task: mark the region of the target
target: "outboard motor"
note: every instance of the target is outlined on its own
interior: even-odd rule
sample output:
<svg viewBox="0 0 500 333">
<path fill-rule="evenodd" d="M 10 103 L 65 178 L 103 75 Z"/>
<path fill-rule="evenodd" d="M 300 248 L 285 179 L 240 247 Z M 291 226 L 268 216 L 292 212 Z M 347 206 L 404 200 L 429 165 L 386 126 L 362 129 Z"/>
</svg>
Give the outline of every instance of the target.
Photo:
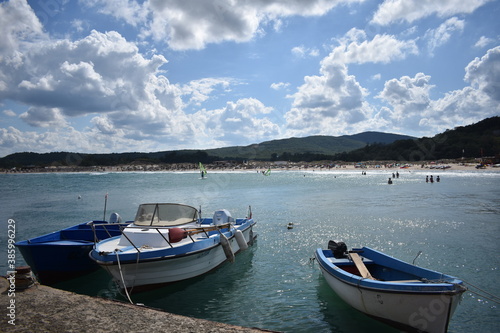
<svg viewBox="0 0 500 333">
<path fill-rule="evenodd" d="M 236 221 L 232 218 L 230 213 L 225 209 L 223 209 L 221 210 L 215 211 L 213 218 L 213 224 L 215 225 L 219 225 L 228 223 Z"/>
<path fill-rule="evenodd" d="M 117 213 L 115 212 L 111 214 L 109 219 L 109 223 L 122 223 L 122 219 L 120 215 Z"/>
<path fill-rule="evenodd" d="M 330 240 L 328 244 L 328 249 L 332 251 L 335 258 L 339 259 L 344 258 L 346 258 L 347 248 L 346 244 L 343 242 Z"/>
</svg>

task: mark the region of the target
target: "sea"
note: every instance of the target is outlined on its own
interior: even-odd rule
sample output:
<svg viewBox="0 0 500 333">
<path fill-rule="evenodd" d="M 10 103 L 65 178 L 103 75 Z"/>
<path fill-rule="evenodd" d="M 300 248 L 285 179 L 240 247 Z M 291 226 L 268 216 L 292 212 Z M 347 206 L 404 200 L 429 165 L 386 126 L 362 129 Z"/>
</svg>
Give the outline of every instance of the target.
<svg viewBox="0 0 500 333">
<path fill-rule="evenodd" d="M 237 325 L 286 332 L 399 332 L 394 329 L 368 317 L 348 306 L 329 288 L 313 258 L 316 248 L 326 248 L 329 240 L 344 241 L 349 248 L 367 246 L 408 262 L 458 277 L 469 286 L 449 325 L 449 332 L 500 332 L 500 314 L 498 300 L 500 293 L 500 171 L 493 169 L 463 171 L 451 170 L 355 169 L 274 171 L 268 177 L 257 171 L 210 172 L 204 180 L 195 172 L 120 172 L 16 174 L 0 174 L 0 274 L 5 275 L 7 271 L 7 245 L 8 223 L 14 223 L 16 240 L 23 240 L 91 220 L 108 219 L 112 212 L 118 212 L 124 220 L 132 220 L 140 203 L 167 202 L 184 203 L 201 209 L 202 216 L 209 217 L 218 209 L 226 209 L 236 218 L 247 216 L 250 206 L 256 225 L 257 241 L 251 248 L 237 255 L 234 263 L 226 263 L 208 274 L 149 292 L 132 294 L 132 301 L 177 314 Z M 60 283 L 55 287 L 84 294 L 127 301 L 104 270 Z M 426 183 L 426 175 L 440 176 L 440 182 Z M 21 254 L 17 251 L 16 266 L 25 264 Z M 394 182 L 388 185 L 389 176 Z M 398 171 L 399 178 L 392 177 Z"/>
</svg>

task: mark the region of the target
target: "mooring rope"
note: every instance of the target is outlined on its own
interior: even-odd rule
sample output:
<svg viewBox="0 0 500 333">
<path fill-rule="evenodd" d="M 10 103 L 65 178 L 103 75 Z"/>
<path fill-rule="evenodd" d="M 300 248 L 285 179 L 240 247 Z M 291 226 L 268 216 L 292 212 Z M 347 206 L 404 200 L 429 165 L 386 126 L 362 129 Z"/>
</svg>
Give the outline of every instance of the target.
<svg viewBox="0 0 500 333">
<path fill-rule="evenodd" d="M 134 304 L 131 299 L 126 286 L 122 272 L 119 256 L 116 250 L 115 252 L 117 259 L 118 266 L 122 283 L 124 287 L 125 292 L 128 299 L 131 304 Z"/>
<path fill-rule="evenodd" d="M 469 292 L 470 292 L 488 300 L 495 303 L 500 304 L 500 297 L 497 296 L 488 292 L 469 282 L 465 281 L 462 278 L 462 280 L 468 287 L 472 287 L 479 290 L 481 292 L 474 291 L 469 288 Z M 483 293 L 485 294 L 480 294 Z"/>
</svg>

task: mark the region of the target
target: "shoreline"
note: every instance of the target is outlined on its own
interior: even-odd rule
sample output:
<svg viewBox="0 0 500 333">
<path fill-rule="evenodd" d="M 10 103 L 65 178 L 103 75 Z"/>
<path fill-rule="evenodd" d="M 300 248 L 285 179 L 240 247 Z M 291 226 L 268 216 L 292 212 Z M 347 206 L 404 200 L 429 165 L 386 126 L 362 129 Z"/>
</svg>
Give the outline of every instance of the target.
<svg viewBox="0 0 500 333">
<path fill-rule="evenodd" d="M 477 163 L 459 163 L 455 162 L 445 163 L 429 163 L 411 164 L 407 163 L 401 164 L 393 162 L 368 162 L 335 164 L 317 163 L 257 162 L 259 163 L 231 165 L 216 165 L 208 164 L 204 166 L 208 172 L 219 173 L 232 172 L 261 173 L 269 169 L 273 172 L 313 172 L 374 171 L 402 172 L 407 171 L 414 172 L 412 171 L 446 172 L 444 171 L 500 172 L 500 167 L 492 166 L 485 166 L 481 168 L 477 168 Z M 22 174 L 29 173 L 34 174 L 57 173 L 118 173 L 157 172 L 180 173 L 199 173 L 198 166 L 192 163 L 184 163 L 182 164 L 161 165 L 155 164 L 143 164 L 112 166 L 95 166 L 91 167 L 73 166 L 63 166 L 37 167 L 18 169 L 0 170 L 0 174 Z"/>
</svg>

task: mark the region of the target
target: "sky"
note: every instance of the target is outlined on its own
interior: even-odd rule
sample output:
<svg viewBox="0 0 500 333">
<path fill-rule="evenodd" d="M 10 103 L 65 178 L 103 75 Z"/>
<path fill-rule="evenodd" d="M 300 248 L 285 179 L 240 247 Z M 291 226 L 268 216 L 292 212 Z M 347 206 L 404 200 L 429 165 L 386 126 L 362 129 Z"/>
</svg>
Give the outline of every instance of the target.
<svg viewBox="0 0 500 333">
<path fill-rule="evenodd" d="M 318 135 L 340 136 L 372 131 L 427 137 L 500 114 L 500 0 L 156 0 L 9 0 L 0 3 L 0 157 L 17 152 L 43 152 L 64 151 L 86 153 L 138 152 L 242 146 L 277 139 Z"/>
</svg>

